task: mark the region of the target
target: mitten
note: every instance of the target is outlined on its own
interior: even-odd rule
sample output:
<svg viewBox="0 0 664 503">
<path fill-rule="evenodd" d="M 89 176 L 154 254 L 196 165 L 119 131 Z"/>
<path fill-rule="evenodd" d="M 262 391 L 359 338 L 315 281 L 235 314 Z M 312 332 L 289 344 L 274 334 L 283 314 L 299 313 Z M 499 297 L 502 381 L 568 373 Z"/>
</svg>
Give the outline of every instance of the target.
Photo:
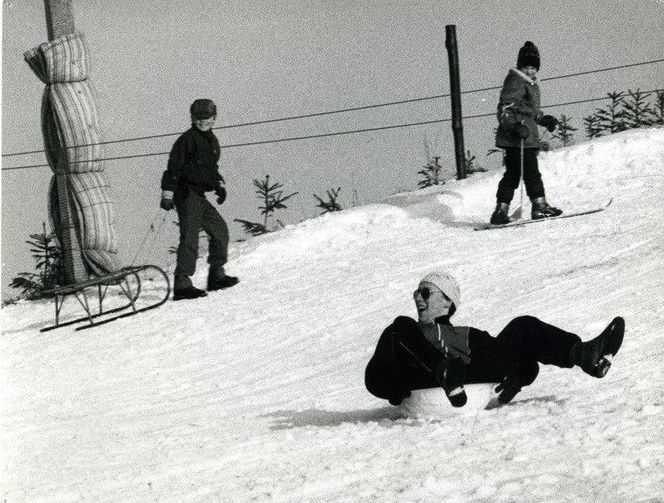
<svg viewBox="0 0 664 503">
<path fill-rule="evenodd" d="M 517 135 L 516 136 L 522 139 L 527 139 L 530 134 L 528 127 L 523 124 L 517 124 L 514 128 L 513 132 Z"/>
<path fill-rule="evenodd" d="M 221 205 L 225 201 L 227 196 L 227 192 L 224 186 L 218 185 L 215 189 L 215 193 L 217 196 L 217 204 Z"/>
<path fill-rule="evenodd" d="M 556 128 L 559 122 L 557 118 L 551 115 L 544 115 L 540 120 L 540 124 L 548 130 L 549 132 L 553 132 Z"/>
<path fill-rule="evenodd" d="M 171 191 L 162 191 L 162 196 L 160 204 L 160 207 L 165 210 L 168 211 L 172 210 L 175 206 L 173 200 L 173 192 Z"/>
</svg>

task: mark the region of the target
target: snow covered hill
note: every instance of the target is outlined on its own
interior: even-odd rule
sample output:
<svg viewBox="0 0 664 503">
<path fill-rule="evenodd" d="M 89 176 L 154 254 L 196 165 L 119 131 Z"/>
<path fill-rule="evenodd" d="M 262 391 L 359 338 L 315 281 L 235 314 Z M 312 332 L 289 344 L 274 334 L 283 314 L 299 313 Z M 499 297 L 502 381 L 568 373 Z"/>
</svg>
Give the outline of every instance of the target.
<svg viewBox="0 0 664 503">
<path fill-rule="evenodd" d="M 194 301 L 170 302 L 159 309 L 80 333 L 69 327 L 46 333 L 37 330 L 52 321 L 52 303 L 24 302 L 3 308 L 0 353 L 2 431 L 0 501 L 7 502 L 410 502 L 447 501 L 664 502 L 664 309 L 661 302 L 664 289 L 664 128 L 630 131 L 542 155 L 540 160 L 549 202 L 568 211 L 615 199 L 611 207 L 599 214 L 496 231 L 474 232 L 472 225 L 489 218 L 500 173 L 490 173 L 411 193 L 397 194 L 378 204 L 330 214 L 233 246 L 228 270 L 242 279 L 237 287 Z M 625 343 L 606 379 L 592 379 L 578 369 L 564 370 L 544 366 L 537 381 L 505 408 L 456 414 L 443 408 L 438 418 L 403 417 L 402 412 L 364 391 L 363 369 L 383 328 L 398 314 L 416 316 L 411 294 L 424 272 L 445 266 L 461 283 L 462 302 L 454 321 L 497 333 L 513 316 L 531 314 L 578 334 L 585 340 L 595 335 L 617 314 L 627 319 Z M 204 285 L 206 269 L 201 261 L 195 280 Z"/>
</svg>

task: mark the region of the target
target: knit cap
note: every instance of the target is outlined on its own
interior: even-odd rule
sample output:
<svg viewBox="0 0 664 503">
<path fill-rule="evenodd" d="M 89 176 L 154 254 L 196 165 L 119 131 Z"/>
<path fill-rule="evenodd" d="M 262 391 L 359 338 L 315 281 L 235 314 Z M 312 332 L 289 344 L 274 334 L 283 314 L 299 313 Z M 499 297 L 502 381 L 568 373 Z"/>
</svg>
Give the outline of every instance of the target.
<svg viewBox="0 0 664 503">
<path fill-rule="evenodd" d="M 517 68 L 522 68 L 526 66 L 534 66 L 539 72 L 540 66 L 540 57 L 538 49 L 531 41 L 526 41 L 523 47 L 519 50 L 517 62 Z"/>
<path fill-rule="evenodd" d="M 454 277 L 445 271 L 441 270 L 437 270 L 429 273 L 423 277 L 420 283 L 425 282 L 431 283 L 437 287 L 452 301 L 456 308 L 458 308 L 460 303 L 460 288 Z"/>
</svg>

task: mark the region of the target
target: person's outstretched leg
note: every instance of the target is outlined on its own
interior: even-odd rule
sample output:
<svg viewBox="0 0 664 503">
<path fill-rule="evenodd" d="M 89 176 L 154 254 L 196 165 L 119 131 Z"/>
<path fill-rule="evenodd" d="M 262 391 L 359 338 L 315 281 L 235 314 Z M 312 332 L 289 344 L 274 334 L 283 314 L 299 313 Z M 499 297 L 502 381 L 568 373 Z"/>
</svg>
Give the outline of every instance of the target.
<svg viewBox="0 0 664 503">
<path fill-rule="evenodd" d="M 507 403 L 525 386 L 531 384 L 537 376 L 538 363 L 551 364 L 563 368 L 581 367 L 586 373 L 595 377 L 603 377 L 611 364 L 610 360 L 618 351 L 622 342 L 624 331 L 624 319 L 616 317 L 599 336 L 585 343 L 575 334 L 565 331 L 531 316 L 523 316 L 512 320 L 497 337 L 507 364 L 508 371 L 505 379 L 496 390 L 501 392 L 500 401 Z"/>
<path fill-rule="evenodd" d="M 506 364 L 507 374 L 505 378 L 495 389 L 499 394 L 498 400 L 503 403 L 509 403 L 523 387 L 533 383 L 539 372 L 539 363 L 555 365 L 564 368 L 571 368 L 574 364 L 571 359 L 570 353 L 575 344 L 580 343 L 581 339 L 576 335 L 565 331 L 531 316 L 522 316 L 511 321 L 497 336 L 499 347 Z"/>
</svg>

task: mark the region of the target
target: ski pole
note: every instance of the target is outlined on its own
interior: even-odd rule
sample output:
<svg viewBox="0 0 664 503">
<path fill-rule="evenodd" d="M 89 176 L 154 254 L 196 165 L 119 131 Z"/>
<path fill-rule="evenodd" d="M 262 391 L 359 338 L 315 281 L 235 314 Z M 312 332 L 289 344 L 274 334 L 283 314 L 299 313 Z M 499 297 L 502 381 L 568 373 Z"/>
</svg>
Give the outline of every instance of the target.
<svg viewBox="0 0 664 503">
<path fill-rule="evenodd" d="M 524 196 L 524 140 L 525 139 L 521 138 L 520 147 L 520 220 L 522 217 L 523 212 Z"/>
</svg>

